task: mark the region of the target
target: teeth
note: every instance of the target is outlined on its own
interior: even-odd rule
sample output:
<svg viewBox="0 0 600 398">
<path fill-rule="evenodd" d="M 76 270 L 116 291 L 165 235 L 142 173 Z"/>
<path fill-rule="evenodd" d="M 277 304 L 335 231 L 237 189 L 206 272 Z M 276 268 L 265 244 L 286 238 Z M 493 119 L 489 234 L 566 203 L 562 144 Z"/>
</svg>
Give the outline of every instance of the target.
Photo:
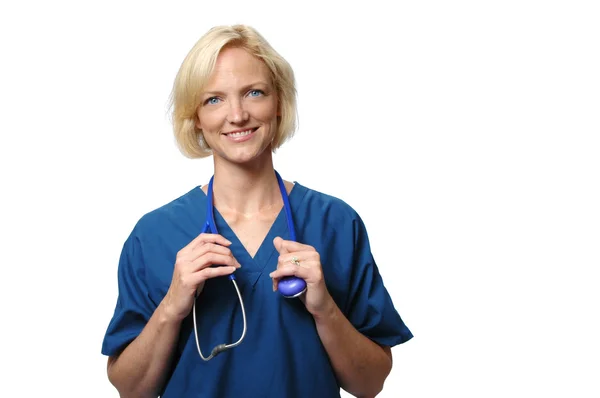
<svg viewBox="0 0 600 398">
<path fill-rule="evenodd" d="M 227 134 L 231 137 L 235 137 L 234 138 L 246 136 L 252 133 L 252 130 L 247 130 L 247 131 L 232 133 Z"/>
</svg>

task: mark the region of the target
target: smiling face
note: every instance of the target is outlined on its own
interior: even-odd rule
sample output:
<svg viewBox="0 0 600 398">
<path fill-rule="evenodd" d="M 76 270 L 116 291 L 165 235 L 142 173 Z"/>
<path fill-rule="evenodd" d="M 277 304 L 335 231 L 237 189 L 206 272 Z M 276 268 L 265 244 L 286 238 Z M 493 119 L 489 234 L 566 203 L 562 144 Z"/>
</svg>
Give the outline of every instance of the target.
<svg viewBox="0 0 600 398">
<path fill-rule="evenodd" d="M 271 143 L 277 128 L 278 104 L 277 95 L 269 70 L 265 64 L 242 48 L 231 47 L 223 49 L 219 55 L 213 72 L 202 94 L 200 105 L 197 110 L 197 127 L 202 130 L 205 141 L 212 150 L 216 162 L 222 160 L 238 164 L 247 163 L 265 156 L 271 156 Z"/>
</svg>

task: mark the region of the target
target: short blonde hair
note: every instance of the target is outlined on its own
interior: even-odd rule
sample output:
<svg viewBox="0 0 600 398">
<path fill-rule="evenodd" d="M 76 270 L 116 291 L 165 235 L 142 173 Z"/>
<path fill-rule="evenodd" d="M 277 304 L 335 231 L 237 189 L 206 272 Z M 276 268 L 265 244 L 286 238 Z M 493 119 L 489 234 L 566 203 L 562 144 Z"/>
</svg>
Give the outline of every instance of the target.
<svg viewBox="0 0 600 398">
<path fill-rule="evenodd" d="M 175 137 L 180 151 L 189 158 L 201 158 L 209 156 L 212 152 L 203 138 L 202 131 L 197 128 L 196 124 L 198 120 L 197 109 L 200 104 L 201 95 L 214 69 L 218 55 L 226 46 L 242 48 L 263 61 L 269 70 L 277 93 L 280 118 L 272 144 L 273 152 L 294 134 L 297 124 L 296 90 L 293 70 L 287 61 L 273 49 L 269 43 L 253 28 L 245 25 L 234 25 L 213 27 L 202 37 L 198 41 L 186 56 L 177 74 L 171 95 L 172 119 Z"/>
</svg>

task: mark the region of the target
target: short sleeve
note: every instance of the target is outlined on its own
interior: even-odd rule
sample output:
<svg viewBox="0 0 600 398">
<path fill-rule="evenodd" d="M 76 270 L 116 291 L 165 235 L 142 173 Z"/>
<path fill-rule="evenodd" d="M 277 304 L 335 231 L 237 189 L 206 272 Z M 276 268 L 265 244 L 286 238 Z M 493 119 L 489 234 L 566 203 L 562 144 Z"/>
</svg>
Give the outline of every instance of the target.
<svg viewBox="0 0 600 398">
<path fill-rule="evenodd" d="M 410 340 L 413 336 L 397 311 L 385 286 L 371 251 L 367 233 L 364 223 L 357 215 L 352 221 L 352 230 L 353 248 L 350 261 L 352 265 L 351 277 L 347 299 L 345 314 L 358 331 L 379 344 L 392 347 Z"/>
<path fill-rule="evenodd" d="M 127 239 L 122 250 L 118 266 L 118 296 L 115 310 L 105 335 L 102 346 L 102 354 L 110 356 L 120 352 L 133 340 L 139 335 L 154 312 L 155 306 L 149 296 L 146 284 L 146 276 L 141 243 L 134 231 Z"/>
</svg>

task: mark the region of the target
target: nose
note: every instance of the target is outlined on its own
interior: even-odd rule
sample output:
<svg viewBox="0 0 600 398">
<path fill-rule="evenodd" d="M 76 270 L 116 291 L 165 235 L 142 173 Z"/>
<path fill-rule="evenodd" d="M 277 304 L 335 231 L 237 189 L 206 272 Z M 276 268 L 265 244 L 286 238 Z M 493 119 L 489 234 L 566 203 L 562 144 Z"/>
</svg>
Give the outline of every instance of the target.
<svg viewBox="0 0 600 398">
<path fill-rule="evenodd" d="M 242 124 L 246 122 L 249 118 L 249 114 L 245 108 L 241 100 L 237 100 L 235 101 L 231 101 L 230 104 L 228 116 L 228 122 L 232 124 Z"/>
</svg>

